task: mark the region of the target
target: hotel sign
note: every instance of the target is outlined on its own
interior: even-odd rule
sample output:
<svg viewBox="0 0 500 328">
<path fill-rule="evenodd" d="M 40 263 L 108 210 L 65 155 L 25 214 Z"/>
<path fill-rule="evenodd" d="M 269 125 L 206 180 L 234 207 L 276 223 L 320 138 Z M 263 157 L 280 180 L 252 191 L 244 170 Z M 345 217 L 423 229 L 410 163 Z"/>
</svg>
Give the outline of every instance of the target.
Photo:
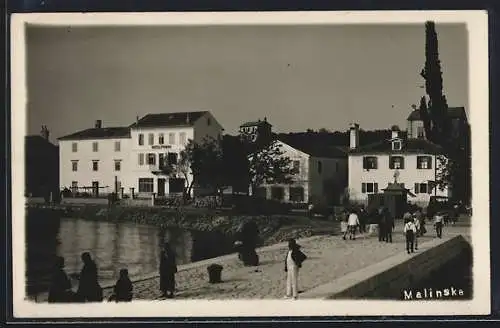
<svg viewBox="0 0 500 328">
<path fill-rule="evenodd" d="M 169 145 L 156 145 L 152 146 L 152 149 L 169 149 L 172 147 Z"/>
</svg>

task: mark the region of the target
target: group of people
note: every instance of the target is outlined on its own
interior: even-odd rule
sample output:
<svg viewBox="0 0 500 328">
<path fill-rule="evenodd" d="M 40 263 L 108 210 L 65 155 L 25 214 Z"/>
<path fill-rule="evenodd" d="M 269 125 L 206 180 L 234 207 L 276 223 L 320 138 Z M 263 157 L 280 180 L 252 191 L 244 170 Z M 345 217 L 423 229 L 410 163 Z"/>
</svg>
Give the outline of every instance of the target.
<svg viewBox="0 0 500 328">
<path fill-rule="evenodd" d="M 57 256 L 52 274 L 49 290 L 48 303 L 73 302 L 103 302 L 103 290 L 99 283 L 97 265 L 88 252 L 84 252 L 81 256 L 83 264 L 80 274 L 76 278 L 80 281 L 76 292 L 73 291 L 71 281 L 64 269 L 65 261 L 63 257 Z M 169 298 L 173 298 L 175 289 L 175 274 L 177 271 L 176 258 L 174 252 L 168 243 L 165 243 L 161 252 L 160 267 L 160 290 L 163 297 Z M 129 276 L 128 269 L 122 268 L 119 272 L 119 277 L 113 288 L 113 293 L 108 300 L 118 302 L 128 302 L 132 300 L 133 296 L 133 286 Z"/>
<path fill-rule="evenodd" d="M 395 227 L 395 219 L 387 207 L 381 206 L 375 211 L 369 214 L 362 208 L 357 209 L 353 208 L 349 211 L 346 219 L 347 225 L 342 238 L 346 241 L 348 234 L 350 240 L 355 240 L 357 230 L 361 233 L 366 232 L 366 222 L 369 221 L 378 225 L 378 236 L 380 242 L 392 243 L 392 233 Z M 406 241 L 406 249 L 408 253 L 412 253 L 418 249 L 418 238 L 424 235 L 427 231 L 425 225 L 425 217 L 418 209 L 412 215 L 409 211 L 403 215 L 404 225 L 403 231 Z M 439 212 L 434 217 L 434 227 L 438 238 L 442 238 L 442 233 L 444 222 L 444 215 Z"/>
</svg>

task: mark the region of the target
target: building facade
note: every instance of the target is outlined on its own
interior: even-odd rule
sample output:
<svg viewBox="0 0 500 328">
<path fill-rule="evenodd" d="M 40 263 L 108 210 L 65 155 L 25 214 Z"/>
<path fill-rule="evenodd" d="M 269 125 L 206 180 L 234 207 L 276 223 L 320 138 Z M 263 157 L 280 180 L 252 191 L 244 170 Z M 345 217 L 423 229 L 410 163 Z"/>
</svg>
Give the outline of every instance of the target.
<svg viewBox="0 0 500 328">
<path fill-rule="evenodd" d="M 166 166 L 176 167 L 181 152 L 190 140 L 201 142 L 205 137 L 220 138 L 223 129 L 210 112 L 206 111 L 195 112 L 149 114 L 141 118 L 137 118 L 136 122 L 126 127 L 114 127 L 104 128 L 101 121 L 97 121 L 94 128 L 81 131 L 59 138 L 60 152 L 60 189 L 68 188 L 74 192 L 87 193 L 94 197 L 104 196 L 110 193 L 125 194 L 135 197 L 150 197 L 153 193 L 160 197 L 172 193 L 182 193 L 192 177 L 188 170 L 185 175 L 169 170 L 165 170 Z"/>
<path fill-rule="evenodd" d="M 102 121 L 98 120 L 93 128 L 81 131 L 59 138 L 59 163 L 60 189 L 70 189 L 73 194 L 81 194 L 96 197 L 101 197 L 113 192 L 120 192 L 128 175 L 130 144 L 130 129 L 126 127 L 102 127 Z"/>
<path fill-rule="evenodd" d="M 449 197 L 448 188 L 441 189 L 435 186 L 440 165 L 438 158 L 442 156 L 443 152 L 441 148 L 427 140 L 419 132 L 417 121 L 414 129 L 409 131 L 405 138 L 396 126 L 392 128 L 392 134 L 390 139 L 359 147 L 359 125 L 352 123 L 349 130 L 350 136 L 350 146 L 348 163 L 349 171 L 348 191 L 350 202 L 367 204 L 369 195 L 379 193 L 391 183 L 398 183 L 409 191 L 408 202 L 423 206 L 427 206 L 431 195 Z"/>
<path fill-rule="evenodd" d="M 193 178 L 187 167 L 183 170 L 177 170 L 175 166 L 179 163 L 181 153 L 191 139 L 196 143 L 201 143 L 206 138 L 220 139 L 224 130 L 210 112 L 188 112 L 184 113 L 150 114 L 140 119 L 131 126 L 131 138 L 129 178 L 126 184 L 140 197 L 145 197 L 153 193 L 160 197 L 170 194 L 182 193 L 184 188 L 188 187 Z M 174 168 L 168 175 L 164 173 L 167 166 Z"/>
<path fill-rule="evenodd" d="M 288 157 L 291 161 L 294 173 L 291 184 L 265 184 L 260 186 L 255 192 L 262 197 L 279 201 L 293 203 L 309 203 L 318 204 L 335 205 L 340 202 L 344 190 L 347 185 L 347 153 L 337 147 L 317 147 L 306 145 L 290 144 L 282 140 L 276 140 L 279 146 L 283 157 Z"/>
</svg>

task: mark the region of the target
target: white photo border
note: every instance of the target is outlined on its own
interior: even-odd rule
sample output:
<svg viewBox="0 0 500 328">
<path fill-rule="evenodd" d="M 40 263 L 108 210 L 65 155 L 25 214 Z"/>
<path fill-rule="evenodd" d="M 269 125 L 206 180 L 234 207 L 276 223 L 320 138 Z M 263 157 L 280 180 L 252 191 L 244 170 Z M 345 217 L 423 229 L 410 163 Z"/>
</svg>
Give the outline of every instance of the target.
<svg viewBox="0 0 500 328">
<path fill-rule="evenodd" d="M 14 318 L 72 318 L 135 317 L 139 318 L 160 317 L 230 317 L 360 316 L 453 315 L 489 315 L 491 310 L 490 287 L 489 188 L 489 108 L 488 57 L 488 16 L 486 11 L 358 11 L 343 12 L 337 11 L 280 12 L 140 13 L 46 13 L 12 14 L 11 19 L 11 121 L 12 214 L 13 304 Z M 469 301 L 400 301 L 362 300 L 350 301 L 300 300 L 295 302 L 271 300 L 189 301 L 185 300 L 165 301 L 136 301 L 126 304 L 101 303 L 97 304 L 40 304 L 25 300 L 25 255 L 24 138 L 26 134 L 27 110 L 25 31 L 26 24 L 39 25 L 69 25 L 73 26 L 112 25 L 118 26 L 171 25 L 291 25 L 336 24 L 423 24 L 430 19 L 438 24 L 449 23 L 463 23 L 467 25 L 468 37 L 469 120 L 471 124 L 473 212 L 472 222 L 473 268 L 473 299 Z"/>
</svg>

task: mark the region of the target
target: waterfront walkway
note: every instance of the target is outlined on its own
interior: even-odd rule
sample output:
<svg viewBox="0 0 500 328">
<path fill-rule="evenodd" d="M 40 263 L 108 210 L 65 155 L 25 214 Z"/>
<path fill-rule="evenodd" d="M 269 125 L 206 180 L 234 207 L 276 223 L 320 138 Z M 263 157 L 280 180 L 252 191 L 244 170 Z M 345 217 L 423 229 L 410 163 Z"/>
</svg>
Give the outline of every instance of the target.
<svg viewBox="0 0 500 328">
<path fill-rule="evenodd" d="M 283 243 L 258 249 L 261 265 L 257 267 L 244 267 L 234 254 L 204 261 L 180 266 L 176 278 L 177 289 L 176 299 L 268 299 L 283 298 L 285 289 L 285 282 L 284 263 L 287 247 L 287 243 Z M 393 234 L 393 243 L 378 242 L 378 236 L 359 236 L 354 240 L 343 240 L 341 236 L 319 236 L 302 239 L 298 241 L 308 258 L 304 263 L 299 275 L 299 291 L 306 291 L 334 280 L 349 273 L 362 269 L 399 253 L 405 252 L 405 244 L 402 229 L 402 223 L 398 223 Z M 134 299 L 160 300 L 159 279 L 155 277 L 134 282 Z M 222 278 L 223 282 L 218 284 L 208 284 L 207 266 L 212 263 L 223 264 Z M 443 237 L 448 238 L 460 234 L 470 240 L 470 227 L 464 226 L 449 226 L 444 229 Z M 436 238 L 431 225 L 427 225 L 428 232 L 426 236 L 419 238 L 420 252 L 426 249 L 425 242 Z M 107 287 L 104 292 L 106 298 L 111 294 L 111 289 Z"/>
</svg>

